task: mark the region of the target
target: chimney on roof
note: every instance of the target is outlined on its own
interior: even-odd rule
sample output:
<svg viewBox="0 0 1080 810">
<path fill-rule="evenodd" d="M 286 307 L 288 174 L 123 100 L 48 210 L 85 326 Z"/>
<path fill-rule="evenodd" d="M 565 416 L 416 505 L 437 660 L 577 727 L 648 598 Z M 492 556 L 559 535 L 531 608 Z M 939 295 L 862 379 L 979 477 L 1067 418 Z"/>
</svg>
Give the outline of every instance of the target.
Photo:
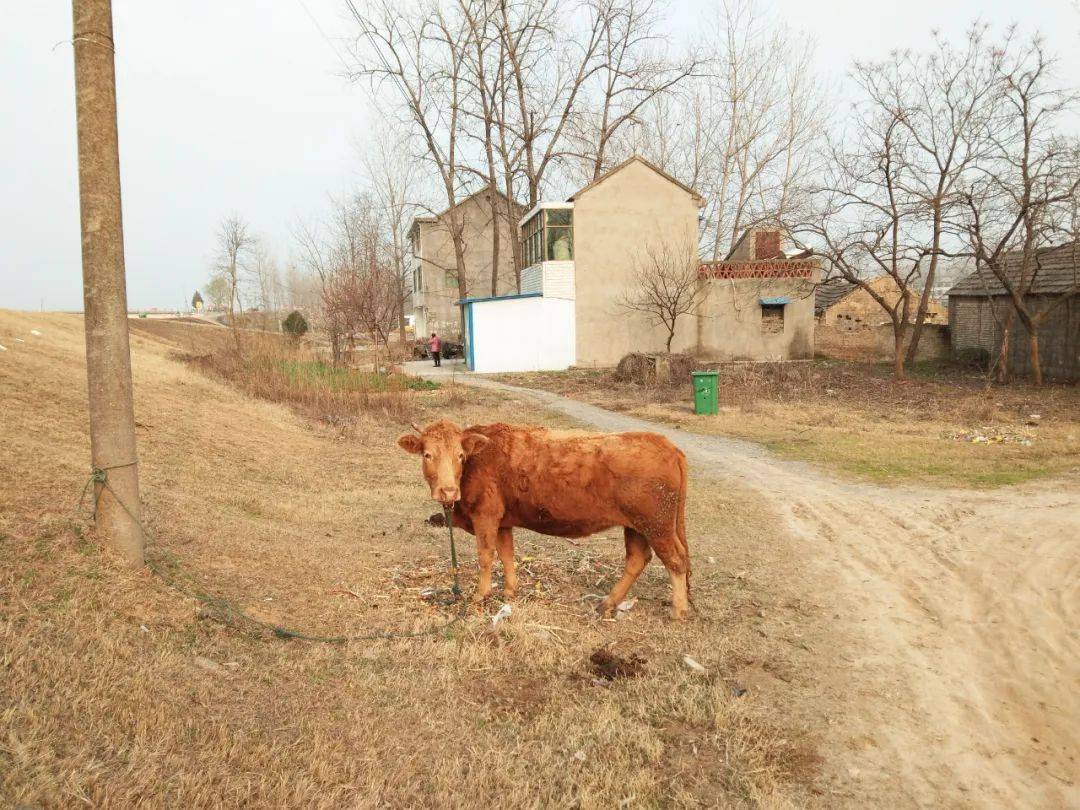
<svg viewBox="0 0 1080 810">
<path fill-rule="evenodd" d="M 727 260 L 740 261 L 770 260 L 783 257 L 781 246 L 782 242 L 782 232 L 778 226 L 764 226 L 747 229 L 739 240 L 729 255 Z"/>
<path fill-rule="evenodd" d="M 776 259 L 781 256 L 781 231 L 777 228 L 758 229 L 754 234 L 753 259 L 760 260 Z"/>
</svg>

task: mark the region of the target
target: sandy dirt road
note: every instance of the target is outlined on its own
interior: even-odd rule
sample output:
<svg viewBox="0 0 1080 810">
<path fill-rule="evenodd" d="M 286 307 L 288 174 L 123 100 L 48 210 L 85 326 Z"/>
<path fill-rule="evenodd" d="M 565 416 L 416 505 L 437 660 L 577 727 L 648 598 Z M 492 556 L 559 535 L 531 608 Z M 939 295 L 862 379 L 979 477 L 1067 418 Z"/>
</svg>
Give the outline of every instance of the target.
<svg viewBox="0 0 1080 810">
<path fill-rule="evenodd" d="M 777 585 L 816 607 L 807 639 L 810 684 L 807 713 L 820 724 L 825 775 L 833 788 L 829 804 L 958 807 L 1080 807 L 1080 484 L 1074 479 L 982 492 L 880 487 L 837 480 L 807 465 L 776 460 L 755 444 L 692 434 L 544 392 L 514 387 L 459 373 L 456 380 L 528 398 L 600 430 L 651 430 L 667 436 L 687 454 L 694 474 L 718 482 L 740 482 L 768 496 L 787 531 L 795 564 Z M 428 364 L 413 364 L 410 372 L 434 376 Z M 454 367 L 444 367 L 441 377 L 456 373 Z"/>
</svg>

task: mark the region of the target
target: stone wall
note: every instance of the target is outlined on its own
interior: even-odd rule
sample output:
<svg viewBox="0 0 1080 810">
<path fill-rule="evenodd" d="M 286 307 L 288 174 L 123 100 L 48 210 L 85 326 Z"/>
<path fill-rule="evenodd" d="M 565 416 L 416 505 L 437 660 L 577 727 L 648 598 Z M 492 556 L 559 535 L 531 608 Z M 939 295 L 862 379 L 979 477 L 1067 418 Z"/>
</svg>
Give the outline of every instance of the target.
<svg viewBox="0 0 1080 810">
<path fill-rule="evenodd" d="M 887 324 L 889 320 L 888 314 L 866 290 L 858 288 L 828 308 L 819 318 L 819 325 L 824 326 L 859 330 Z M 892 278 L 888 276 L 883 276 L 871 282 L 876 292 L 882 295 L 890 305 L 899 300 L 900 295 Z M 927 324 L 945 324 L 947 320 L 946 310 L 937 302 L 932 300 L 928 303 Z M 918 294 L 909 293 L 911 318 L 917 313 L 920 300 Z"/>
</svg>

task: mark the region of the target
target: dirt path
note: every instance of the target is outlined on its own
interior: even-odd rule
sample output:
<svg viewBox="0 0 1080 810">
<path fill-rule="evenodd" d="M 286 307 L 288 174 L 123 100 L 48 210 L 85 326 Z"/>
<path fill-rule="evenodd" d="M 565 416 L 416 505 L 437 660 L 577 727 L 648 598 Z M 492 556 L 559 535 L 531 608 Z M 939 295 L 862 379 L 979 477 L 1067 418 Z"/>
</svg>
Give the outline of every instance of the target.
<svg viewBox="0 0 1080 810">
<path fill-rule="evenodd" d="M 778 461 L 752 443 L 692 434 L 541 391 L 524 389 L 460 374 L 457 381 L 522 396 L 602 430 L 651 430 L 667 436 L 686 453 L 697 476 L 744 483 L 769 497 L 788 530 L 801 572 L 782 586 L 815 599 L 822 620 L 808 646 L 813 650 L 813 713 L 822 721 L 826 768 L 837 797 L 852 803 L 974 807 L 1080 807 L 1080 537 L 1080 490 L 1074 480 L 984 492 L 881 487 L 838 481 L 807 465 Z M 434 377 L 425 363 L 410 370 Z"/>
</svg>

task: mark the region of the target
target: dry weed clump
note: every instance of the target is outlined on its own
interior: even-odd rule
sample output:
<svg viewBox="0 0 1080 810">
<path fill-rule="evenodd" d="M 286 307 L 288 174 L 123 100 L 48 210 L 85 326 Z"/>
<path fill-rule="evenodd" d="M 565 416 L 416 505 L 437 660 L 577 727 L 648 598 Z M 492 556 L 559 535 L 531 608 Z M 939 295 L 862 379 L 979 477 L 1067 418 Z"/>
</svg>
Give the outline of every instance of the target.
<svg viewBox="0 0 1080 810">
<path fill-rule="evenodd" d="M 304 414 L 335 427 L 344 428 L 353 426 L 359 414 L 377 415 L 391 421 L 408 422 L 414 415 L 413 392 L 437 390 L 438 384 L 399 374 L 391 374 L 334 365 L 279 339 L 248 339 L 242 355 L 225 345 L 204 353 L 181 354 L 183 360 L 207 372 L 224 379 L 252 396 L 293 406 Z"/>
</svg>

